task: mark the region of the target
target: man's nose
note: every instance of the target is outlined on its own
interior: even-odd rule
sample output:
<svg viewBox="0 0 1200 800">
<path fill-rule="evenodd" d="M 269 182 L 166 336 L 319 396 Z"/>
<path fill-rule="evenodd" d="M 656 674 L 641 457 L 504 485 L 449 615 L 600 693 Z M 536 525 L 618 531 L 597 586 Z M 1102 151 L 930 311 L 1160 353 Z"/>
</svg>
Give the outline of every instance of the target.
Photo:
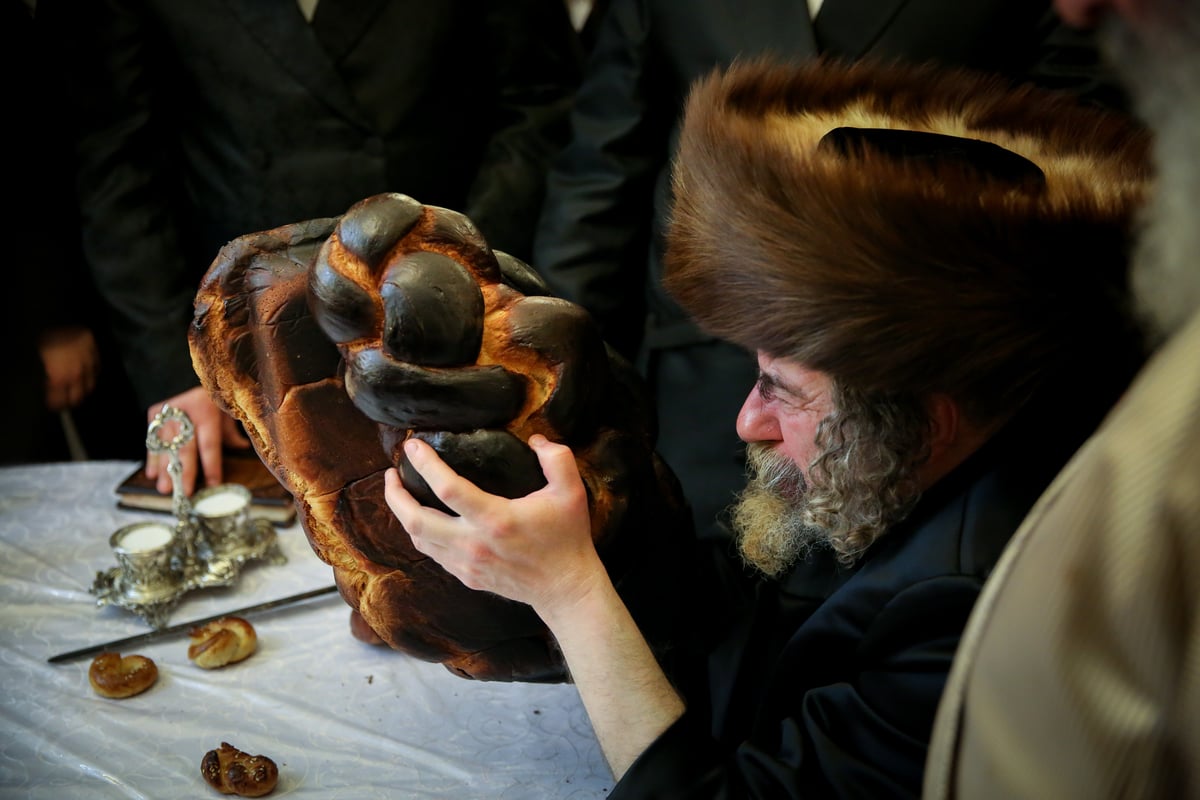
<svg viewBox="0 0 1200 800">
<path fill-rule="evenodd" d="M 746 442 L 779 441 L 781 437 L 778 422 L 774 415 L 764 404 L 756 386 L 750 391 L 739 412 L 736 424 L 736 431 L 739 437 Z"/>
</svg>

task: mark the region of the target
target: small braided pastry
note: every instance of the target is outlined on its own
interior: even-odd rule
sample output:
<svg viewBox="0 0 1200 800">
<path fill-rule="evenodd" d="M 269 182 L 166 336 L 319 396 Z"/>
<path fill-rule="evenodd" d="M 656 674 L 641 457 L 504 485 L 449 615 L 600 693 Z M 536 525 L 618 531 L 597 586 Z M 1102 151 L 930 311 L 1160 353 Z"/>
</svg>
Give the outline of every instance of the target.
<svg viewBox="0 0 1200 800">
<path fill-rule="evenodd" d="M 278 767 L 272 759 L 262 755 L 250 755 L 223 741 L 218 749 L 208 751 L 201 761 L 201 772 L 204 779 L 209 785 L 221 793 L 249 797 L 260 797 L 268 794 L 275 789 L 278 779 Z"/>
<path fill-rule="evenodd" d="M 189 633 L 190 642 L 187 654 L 189 659 L 198 666 L 205 669 L 214 669 L 244 660 L 254 653 L 257 647 L 257 636 L 254 628 L 247 620 L 233 616 L 227 616 L 192 629 Z"/>
</svg>

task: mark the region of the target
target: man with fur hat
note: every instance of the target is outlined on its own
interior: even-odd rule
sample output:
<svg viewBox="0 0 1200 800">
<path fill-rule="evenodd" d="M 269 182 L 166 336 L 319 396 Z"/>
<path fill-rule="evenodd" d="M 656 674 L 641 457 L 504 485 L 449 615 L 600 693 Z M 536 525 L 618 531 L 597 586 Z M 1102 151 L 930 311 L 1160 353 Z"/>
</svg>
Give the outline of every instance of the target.
<svg viewBox="0 0 1200 800">
<path fill-rule="evenodd" d="M 699 83 L 688 104 L 674 177 L 675 201 L 669 239 L 667 286 L 702 328 L 757 354 L 760 375 L 735 423 L 752 454 L 752 476 L 733 513 L 740 559 L 716 551 L 698 559 L 690 634 L 676 651 L 652 653 L 596 555 L 587 522 L 587 499 L 572 451 L 538 436 L 529 440 L 549 481 L 546 488 L 514 501 L 488 495 L 458 476 L 420 442 L 407 442 L 406 456 L 456 517 L 419 505 L 390 473 L 385 497 L 417 546 L 469 586 L 531 604 L 557 639 L 618 783 L 610 797 L 904 797 L 918 793 L 933 716 L 963 625 L 990 570 L 1024 514 L 1121 391 L 1141 356 L 1124 314 L 1124 265 L 1131 213 L 1144 191 L 1146 139 L 1129 121 L 1035 89 L 1017 89 L 987 77 L 928 68 L 745 63 Z"/>
</svg>

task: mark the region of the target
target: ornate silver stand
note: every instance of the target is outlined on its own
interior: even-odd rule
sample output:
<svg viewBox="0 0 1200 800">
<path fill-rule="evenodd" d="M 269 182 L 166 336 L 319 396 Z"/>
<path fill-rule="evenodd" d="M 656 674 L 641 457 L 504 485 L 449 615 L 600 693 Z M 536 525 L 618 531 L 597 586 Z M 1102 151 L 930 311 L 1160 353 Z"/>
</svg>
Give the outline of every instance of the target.
<svg viewBox="0 0 1200 800">
<path fill-rule="evenodd" d="M 119 566 L 98 572 L 90 590 L 97 598 L 97 606 L 115 605 L 136 613 L 155 629 L 165 628 L 174 609 L 189 590 L 233 584 L 248 561 L 263 560 L 276 565 L 287 561 L 278 547 L 274 528 L 268 520 L 249 517 L 249 491 L 237 484 L 225 484 L 197 492 L 195 505 L 185 495 L 182 482 L 182 467 L 178 450 L 194 436 L 194 424 L 183 411 L 165 404 L 147 428 L 146 447 L 151 452 L 168 454 L 168 474 L 172 481 L 173 526 L 150 522 L 140 522 L 117 530 L 110 539 Z M 177 434 L 164 440 L 163 428 L 172 421 L 178 424 Z"/>
</svg>

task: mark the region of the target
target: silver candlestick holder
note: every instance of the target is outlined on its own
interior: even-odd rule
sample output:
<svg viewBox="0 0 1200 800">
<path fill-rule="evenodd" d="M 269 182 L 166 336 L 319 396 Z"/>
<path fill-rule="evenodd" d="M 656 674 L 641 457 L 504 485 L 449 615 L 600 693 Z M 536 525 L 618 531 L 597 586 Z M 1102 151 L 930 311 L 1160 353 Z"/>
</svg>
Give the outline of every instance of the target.
<svg viewBox="0 0 1200 800">
<path fill-rule="evenodd" d="M 115 605 L 136 613 L 155 629 L 165 628 L 175 607 L 187 592 L 197 589 L 230 585 L 237 580 L 245 563 L 259 559 L 276 565 L 287 562 L 278 546 L 275 530 L 269 520 L 251 517 L 251 492 L 241 484 L 227 483 L 199 490 L 190 501 L 183 488 L 180 448 L 194 437 L 194 425 L 184 411 L 165 404 L 147 427 L 146 445 L 148 452 L 168 455 L 167 473 L 172 483 L 172 524 L 154 521 L 137 522 L 120 528 L 111 535 L 110 542 L 118 566 L 98 572 L 91 588 L 98 606 Z M 163 437 L 173 423 L 176 428 L 174 435 Z"/>
</svg>

